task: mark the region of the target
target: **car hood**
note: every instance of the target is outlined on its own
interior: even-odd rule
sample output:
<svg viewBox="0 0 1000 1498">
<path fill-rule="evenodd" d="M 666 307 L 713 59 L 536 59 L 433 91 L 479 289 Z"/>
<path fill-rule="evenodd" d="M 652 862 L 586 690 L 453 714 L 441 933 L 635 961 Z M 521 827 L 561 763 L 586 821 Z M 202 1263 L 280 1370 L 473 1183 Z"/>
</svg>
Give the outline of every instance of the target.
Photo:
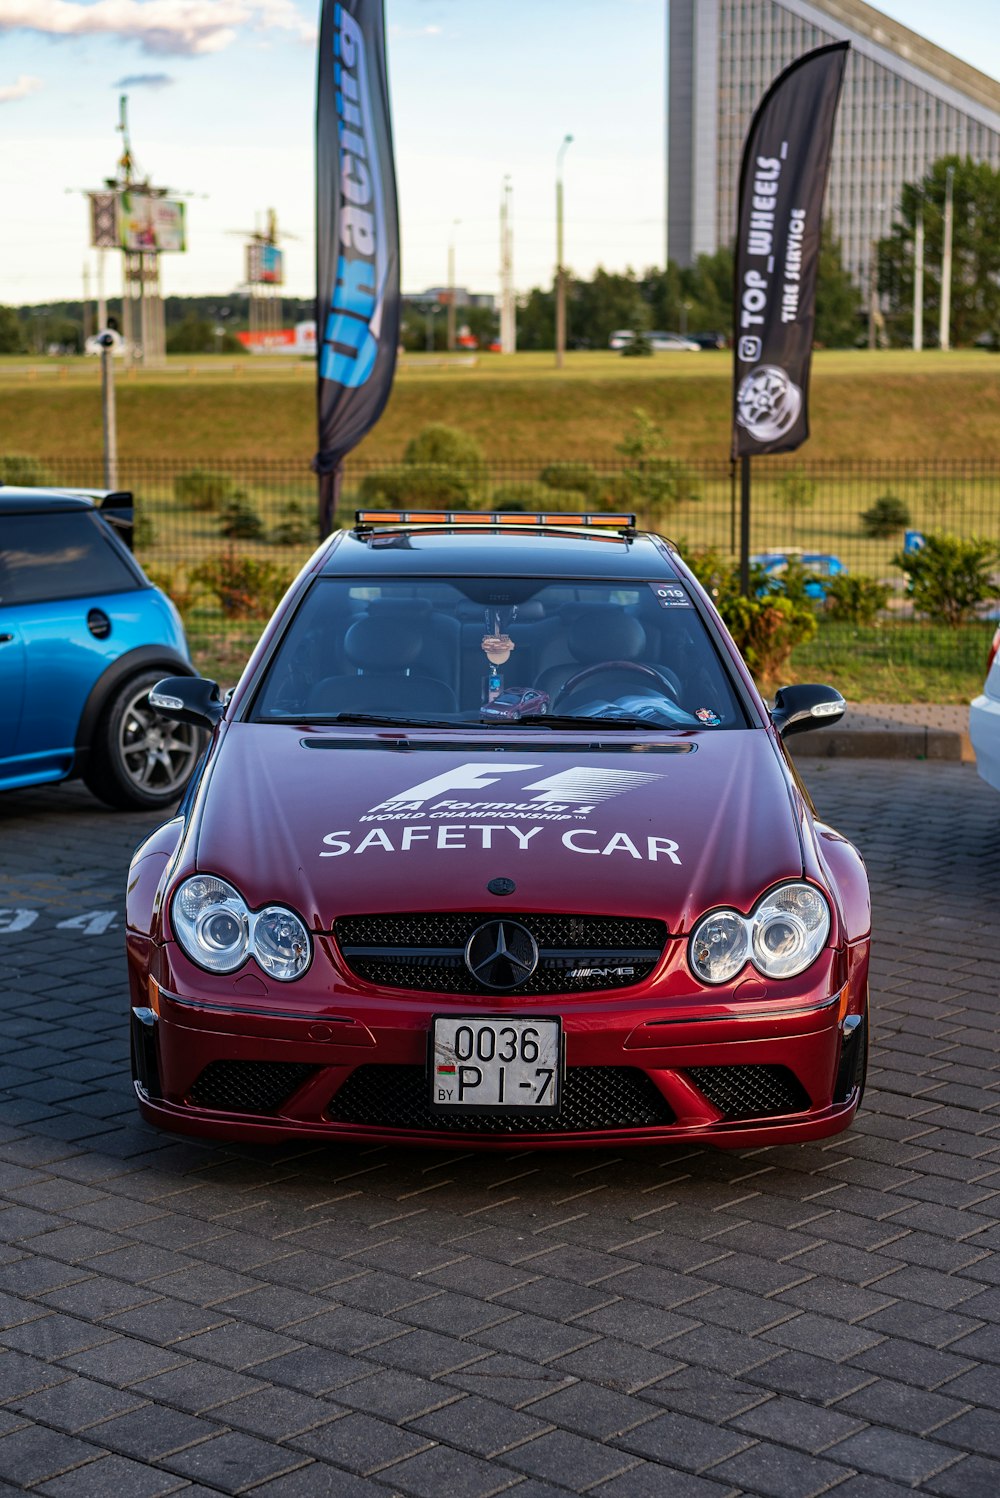
<svg viewBox="0 0 1000 1498">
<path fill-rule="evenodd" d="M 440 737 L 378 734 L 357 738 L 287 726 L 234 723 L 227 729 L 211 770 L 198 826 L 197 868 L 230 879 L 254 908 L 275 900 L 295 907 L 315 930 L 329 930 L 337 916 L 360 913 L 499 908 L 490 880 L 513 880 L 515 888 L 503 905 L 509 910 L 620 914 L 664 919 L 674 933 L 688 929 L 707 908 L 726 903 L 746 909 L 773 882 L 801 876 L 804 805 L 766 730 L 690 731 L 665 740 L 574 745 L 568 736 Z"/>
</svg>

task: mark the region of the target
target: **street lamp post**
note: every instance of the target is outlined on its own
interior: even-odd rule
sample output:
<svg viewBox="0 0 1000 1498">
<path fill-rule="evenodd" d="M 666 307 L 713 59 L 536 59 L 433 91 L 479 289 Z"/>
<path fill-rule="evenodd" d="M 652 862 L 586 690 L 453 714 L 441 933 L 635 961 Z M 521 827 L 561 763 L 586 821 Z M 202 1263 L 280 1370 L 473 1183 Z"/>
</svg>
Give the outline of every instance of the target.
<svg viewBox="0 0 1000 1498">
<path fill-rule="evenodd" d="M 563 364 L 566 336 L 564 253 L 563 240 L 563 190 L 562 169 L 565 153 L 574 138 L 571 134 L 567 134 L 560 145 L 556 161 L 556 319 L 556 367 L 561 368 Z"/>
<path fill-rule="evenodd" d="M 455 218 L 452 222 L 452 230 L 449 243 L 448 262 L 448 296 L 447 319 L 447 347 L 449 352 L 454 352 L 456 345 L 456 310 L 455 299 L 456 295 L 455 274 L 455 231 L 461 221 Z"/>
</svg>

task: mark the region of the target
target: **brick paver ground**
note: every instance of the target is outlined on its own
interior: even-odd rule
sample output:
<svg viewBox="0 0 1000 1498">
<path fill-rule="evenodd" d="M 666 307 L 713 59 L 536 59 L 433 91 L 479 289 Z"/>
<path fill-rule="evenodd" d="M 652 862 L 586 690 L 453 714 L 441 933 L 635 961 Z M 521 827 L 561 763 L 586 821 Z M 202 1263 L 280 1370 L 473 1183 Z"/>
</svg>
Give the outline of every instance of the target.
<svg viewBox="0 0 1000 1498">
<path fill-rule="evenodd" d="M 822 1145 L 724 1154 L 691 1148 L 569 1154 L 436 1152 L 296 1146 L 264 1150 L 185 1143 L 147 1130 L 133 1111 L 127 1069 L 121 916 L 124 867 L 149 819 L 109 814 L 75 787 L 0 797 L 0 1491 L 80 1498 L 252 1492 L 256 1498 L 485 1498 L 499 1492 L 522 1498 L 731 1498 L 735 1494 L 876 1498 L 915 1490 L 941 1498 L 995 1498 L 1000 1491 L 1000 911 L 1000 802 L 967 765 L 813 761 L 805 772 L 820 809 L 866 851 L 877 897 L 876 1044 L 866 1107 L 851 1133 Z"/>
</svg>

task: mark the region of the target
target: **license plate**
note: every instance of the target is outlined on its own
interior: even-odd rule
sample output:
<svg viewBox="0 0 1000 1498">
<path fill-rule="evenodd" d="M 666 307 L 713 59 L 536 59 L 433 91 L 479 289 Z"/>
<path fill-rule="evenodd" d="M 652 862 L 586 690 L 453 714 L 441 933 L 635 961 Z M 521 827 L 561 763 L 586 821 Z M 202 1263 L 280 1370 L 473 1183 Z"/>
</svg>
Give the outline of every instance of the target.
<svg viewBox="0 0 1000 1498">
<path fill-rule="evenodd" d="M 437 1111 L 496 1114 L 528 1111 L 553 1115 L 559 1111 L 562 1051 L 560 1021 L 556 1019 L 435 1016 L 433 1023 L 431 1055 L 431 1107 Z"/>
</svg>

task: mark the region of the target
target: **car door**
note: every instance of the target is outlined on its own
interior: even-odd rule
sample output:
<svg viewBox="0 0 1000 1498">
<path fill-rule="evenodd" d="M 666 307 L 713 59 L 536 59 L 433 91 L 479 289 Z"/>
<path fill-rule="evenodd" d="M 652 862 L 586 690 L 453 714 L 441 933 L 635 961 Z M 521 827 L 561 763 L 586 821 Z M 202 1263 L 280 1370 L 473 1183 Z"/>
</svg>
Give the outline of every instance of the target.
<svg viewBox="0 0 1000 1498">
<path fill-rule="evenodd" d="M 5 603 L 2 564 L 0 562 L 0 783 L 4 782 L 10 772 L 8 763 L 15 754 L 23 704 L 25 665 L 25 653 L 15 609 Z"/>
<path fill-rule="evenodd" d="M 108 612 L 108 593 L 137 588 L 136 576 L 105 539 L 97 515 L 88 508 L 64 512 L 5 515 L 0 543 L 0 574 L 5 578 L 7 622 L 0 631 L 14 637 L 0 648 L 0 657 L 13 646 L 20 654 L 20 705 L 16 730 L 9 729 L 3 783 L 29 783 L 62 778 L 72 770 L 79 719 L 92 686 L 121 649 Z M 0 664 L 14 697 L 18 663 L 16 655 L 9 669 Z"/>
</svg>

